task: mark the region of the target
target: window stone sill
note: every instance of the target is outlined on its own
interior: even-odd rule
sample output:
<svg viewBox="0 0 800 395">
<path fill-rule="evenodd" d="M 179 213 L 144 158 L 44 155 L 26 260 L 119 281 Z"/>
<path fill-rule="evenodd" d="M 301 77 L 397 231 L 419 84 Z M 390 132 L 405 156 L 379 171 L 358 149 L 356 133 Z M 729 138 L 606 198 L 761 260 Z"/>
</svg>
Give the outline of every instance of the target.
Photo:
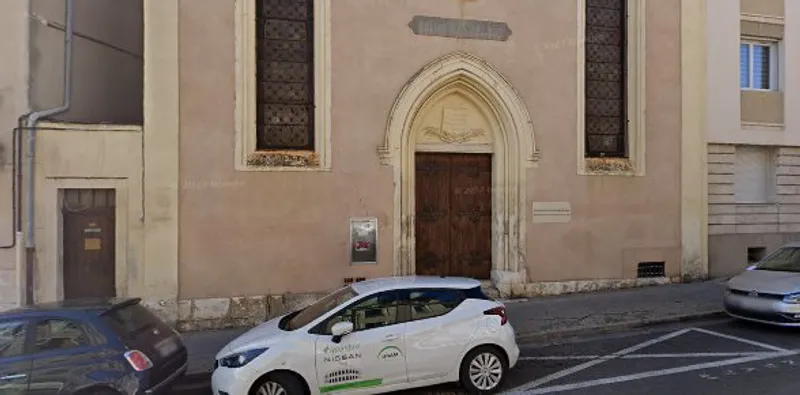
<svg viewBox="0 0 800 395">
<path fill-rule="evenodd" d="M 594 175 L 617 176 L 636 176 L 638 175 L 634 166 L 630 159 L 626 158 L 585 158 L 584 161 L 583 167 L 580 172 L 581 175 Z"/>
<path fill-rule="evenodd" d="M 321 166 L 318 153 L 314 151 L 301 151 L 278 150 L 274 151 L 260 151 L 252 152 L 247 155 L 246 162 L 238 167 L 237 170 L 244 171 L 330 171 L 330 169 Z"/>
</svg>

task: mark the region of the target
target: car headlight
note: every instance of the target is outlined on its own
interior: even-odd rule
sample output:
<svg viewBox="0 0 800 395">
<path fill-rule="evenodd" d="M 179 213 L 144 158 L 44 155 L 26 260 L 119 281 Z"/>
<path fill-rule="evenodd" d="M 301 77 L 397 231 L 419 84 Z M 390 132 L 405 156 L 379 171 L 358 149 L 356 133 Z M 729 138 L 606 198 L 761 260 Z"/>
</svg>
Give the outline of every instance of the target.
<svg viewBox="0 0 800 395">
<path fill-rule="evenodd" d="M 219 360 L 219 365 L 225 367 L 231 368 L 235 368 L 242 367 L 256 358 L 267 350 L 267 348 L 260 348 L 237 353 L 224 357 Z"/>
<path fill-rule="evenodd" d="M 800 293 L 795 293 L 784 296 L 783 301 L 784 303 L 793 304 L 800 304 Z"/>
</svg>

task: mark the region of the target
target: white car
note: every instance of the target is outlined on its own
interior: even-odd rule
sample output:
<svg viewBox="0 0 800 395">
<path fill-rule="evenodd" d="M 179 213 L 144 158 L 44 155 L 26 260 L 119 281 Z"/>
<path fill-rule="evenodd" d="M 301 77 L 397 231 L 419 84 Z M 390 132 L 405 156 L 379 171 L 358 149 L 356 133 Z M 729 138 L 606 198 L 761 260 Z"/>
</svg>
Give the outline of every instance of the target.
<svg viewBox="0 0 800 395">
<path fill-rule="evenodd" d="M 217 354 L 212 377 L 213 395 L 289 395 L 343 393 L 352 394 L 374 394 L 459 381 L 470 393 L 491 393 L 497 390 L 509 369 L 514 367 L 519 357 L 514 331 L 507 318 L 504 305 L 489 298 L 482 292 L 479 281 L 465 278 L 414 276 L 373 279 L 346 286 L 328 295 L 306 308 L 263 323 L 230 342 Z"/>
</svg>

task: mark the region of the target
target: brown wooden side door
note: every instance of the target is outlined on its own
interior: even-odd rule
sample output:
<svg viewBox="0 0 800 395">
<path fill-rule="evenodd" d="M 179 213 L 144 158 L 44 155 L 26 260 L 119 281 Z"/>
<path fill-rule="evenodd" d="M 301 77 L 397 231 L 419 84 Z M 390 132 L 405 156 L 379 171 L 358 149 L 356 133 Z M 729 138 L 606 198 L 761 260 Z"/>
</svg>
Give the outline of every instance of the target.
<svg viewBox="0 0 800 395">
<path fill-rule="evenodd" d="M 418 153 L 416 157 L 416 212 L 415 227 L 416 249 L 416 273 L 420 275 L 438 275 L 463 276 L 487 280 L 490 276 L 492 254 L 491 229 L 492 214 L 491 187 L 491 155 L 473 154 Z"/>
<path fill-rule="evenodd" d="M 115 274 L 115 207 L 103 207 L 101 208 L 89 208 L 77 211 L 63 210 L 63 265 L 64 295 L 65 299 L 116 297 Z"/>
</svg>

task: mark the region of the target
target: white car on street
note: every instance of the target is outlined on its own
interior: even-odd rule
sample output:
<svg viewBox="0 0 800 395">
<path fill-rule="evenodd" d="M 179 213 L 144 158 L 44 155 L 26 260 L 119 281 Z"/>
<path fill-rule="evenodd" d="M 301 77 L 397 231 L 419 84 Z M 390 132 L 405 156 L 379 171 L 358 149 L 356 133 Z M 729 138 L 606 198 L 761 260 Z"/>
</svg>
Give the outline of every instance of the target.
<svg viewBox="0 0 800 395">
<path fill-rule="evenodd" d="M 337 290 L 304 309 L 267 321 L 231 341 L 217 354 L 212 377 L 213 395 L 243 395 L 362 394 L 375 394 L 458 381 L 470 393 L 495 393 L 509 370 L 518 362 L 519 350 L 503 304 L 490 299 L 482 292 L 479 281 L 467 278 L 412 276 L 375 279 L 355 283 Z"/>
</svg>

